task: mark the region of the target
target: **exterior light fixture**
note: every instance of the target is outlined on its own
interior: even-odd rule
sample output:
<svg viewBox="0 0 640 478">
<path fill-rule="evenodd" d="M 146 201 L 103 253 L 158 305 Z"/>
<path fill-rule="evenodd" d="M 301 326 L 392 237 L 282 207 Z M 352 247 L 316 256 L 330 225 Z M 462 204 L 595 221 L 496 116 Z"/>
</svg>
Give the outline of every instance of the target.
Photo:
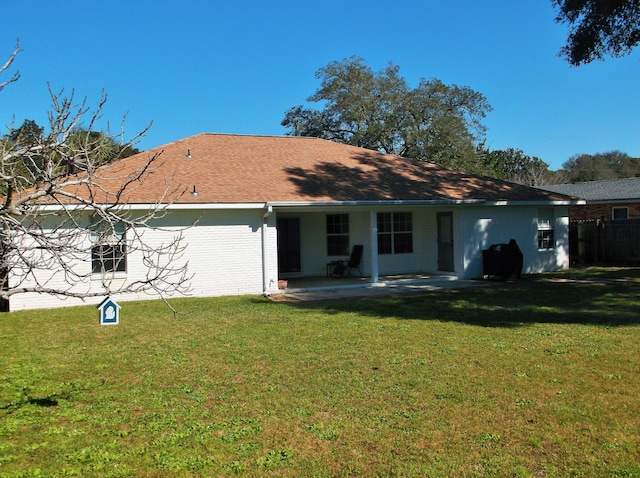
<svg viewBox="0 0 640 478">
<path fill-rule="evenodd" d="M 194 184 L 192 192 L 190 194 L 195 197 L 199 196 L 199 194 L 196 190 L 196 186 Z"/>
<path fill-rule="evenodd" d="M 185 157 L 189 159 L 193 158 L 192 157 L 191 152 L 190 154 L 190 149 L 188 149 L 186 154 Z"/>
</svg>

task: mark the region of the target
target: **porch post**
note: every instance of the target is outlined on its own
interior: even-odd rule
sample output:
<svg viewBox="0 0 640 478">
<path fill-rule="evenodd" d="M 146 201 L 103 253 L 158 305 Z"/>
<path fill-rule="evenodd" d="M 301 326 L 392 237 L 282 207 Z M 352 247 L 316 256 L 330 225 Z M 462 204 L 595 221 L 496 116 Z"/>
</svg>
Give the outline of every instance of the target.
<svg viewBox="0 0 640 478">
<path fill-rule="evenodd" d="M 267 203 L 265 203 L 265 211 L 263 215 L 261 231 L 262 233 L 262 265 L 263 287 L 263 296 L 269 296 L 271 285 L 269 279 L 269 263 L 268 259 L 269 255 L 268 226 L 268 219 L 273 212 L 273 207 Z"/>
<path fill-rule="evenodd" d="M 371 248 L 370 256 L 371 270 L 371 280 L 373 284 L 377 284 L 379 281 L 378 252 L 378 239 L 377 216 L 377 212 L 371 209 L 370 214 Z"/>
</svg>

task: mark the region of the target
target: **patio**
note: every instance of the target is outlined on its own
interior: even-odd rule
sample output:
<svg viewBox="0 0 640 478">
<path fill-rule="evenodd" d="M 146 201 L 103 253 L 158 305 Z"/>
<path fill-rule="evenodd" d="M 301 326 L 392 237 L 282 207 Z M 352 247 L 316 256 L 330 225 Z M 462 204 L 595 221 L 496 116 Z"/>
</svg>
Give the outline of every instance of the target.
<svg viewBox="0 0 640 478">
<path fill-rule="evenodd" d="M 368 287 L 373 286 L 371 276 L 360 277 L 357 273 L 349 277 L 340 277 L 310 276 L 284 279 L 288 282 L 285 292 L 311 289 L 324 288 L 357 287 Z M 454 276 L 437 275 L 429 274 L 405 274 L 401 275 L 387 275 L 379 277 L 379 283 L 413 282 L 433 280 L 437 278 L 441 280 L 445 279 L 450 280 L 455 280 Z"/>
<path fill-rule="evenodd" d="M 405 275 L 392 275 L 380 276 L 378 283 L 373 284 L 370 277 L 359 277 L 335 278 L 315 276 L 311 277 L 289 278 L 285 289 L 280 289 L 271 296 L 272 300 L 283 301 L 294 301 L 326 300 L 350 297 L 392 295 L 404 293 L 419 292 L 489 285 L 489 281 L 475 280 L 459 280 L 456 276 L 431 274 L 410 274 Z"/>
</svg>

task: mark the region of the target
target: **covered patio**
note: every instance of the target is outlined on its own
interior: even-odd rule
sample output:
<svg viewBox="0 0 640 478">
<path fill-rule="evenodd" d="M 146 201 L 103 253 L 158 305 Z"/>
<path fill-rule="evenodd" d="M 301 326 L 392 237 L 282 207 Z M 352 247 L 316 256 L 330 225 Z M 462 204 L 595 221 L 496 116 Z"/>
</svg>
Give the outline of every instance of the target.
<svg viewBox="0 0 640 478">
<path fill-rule="evenodd" d="M 318 276 L 294 278 L 287 279 L 286 287 L 271 295 L 272 300 L 294 302 L 299 301 L 326 300 L 353 297 L 393 295 L 399 294 L 482 286 L 491 285 L 490 281 L 476 280 L 461 280 L 455 276 L 434 274 L 405 274 L 401 275 L 390 275 L 380 276 L 378 282 L 373 283 L 370 277 L 361 277 L 357 276 L 337 278 Z"/>
</svg>

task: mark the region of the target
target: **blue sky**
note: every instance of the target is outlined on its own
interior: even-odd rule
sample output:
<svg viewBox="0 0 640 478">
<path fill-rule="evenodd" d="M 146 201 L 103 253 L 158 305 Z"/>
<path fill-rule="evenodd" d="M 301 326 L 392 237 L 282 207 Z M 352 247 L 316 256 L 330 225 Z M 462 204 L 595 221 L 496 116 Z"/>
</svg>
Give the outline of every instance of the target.
<svg viewBox="0 0 640 478">
<path fill-rule="evenodd" d="M 549 0 L 393 0 L 301 2 L 281 0 L 263 1 L 113 1 L 101 2 L 36 0 L 24 5 L 14 1 L 3 6 L 3 26 L 0 36 L 0 62 L 4 63 L 18 37 L 23 51 L 14 63 L 22 78 L 0 93 L 0 119 L 2 127 L 31 118 L 45 126 L 50 105 L 47 82 L 56 90 L 75 91 L 78 98 L 86 97 L 93 106 L 104 89 L 109 99 L 103 115 L 115 132 L 126 113 L 126 133 L 131 137 L 153 120 L 153 127 L 138 146 L 147 149 L 202 132 L 277 135 L 286 133 L 280 124 L 286 110 L 305 101 L 320 85 L 314 73 L 329 62 L 358 55 L 377 72 L 391 62 L 400 67 L 400 73 L 414 87 L 421 78 L 437 78 L 448 84 L 468 86 L 486 96 L 493 109 L 486 119 L 488 146 L 493 149 L 518 148 L 549 163 L 553 170 L 575 154 L 619 150 L 640 158 L 640 48 L 627 57 L 572 68 L 557 55 L 566 38 L 566 27 L 554 23 L 555 12 Z"/>
</svg>

